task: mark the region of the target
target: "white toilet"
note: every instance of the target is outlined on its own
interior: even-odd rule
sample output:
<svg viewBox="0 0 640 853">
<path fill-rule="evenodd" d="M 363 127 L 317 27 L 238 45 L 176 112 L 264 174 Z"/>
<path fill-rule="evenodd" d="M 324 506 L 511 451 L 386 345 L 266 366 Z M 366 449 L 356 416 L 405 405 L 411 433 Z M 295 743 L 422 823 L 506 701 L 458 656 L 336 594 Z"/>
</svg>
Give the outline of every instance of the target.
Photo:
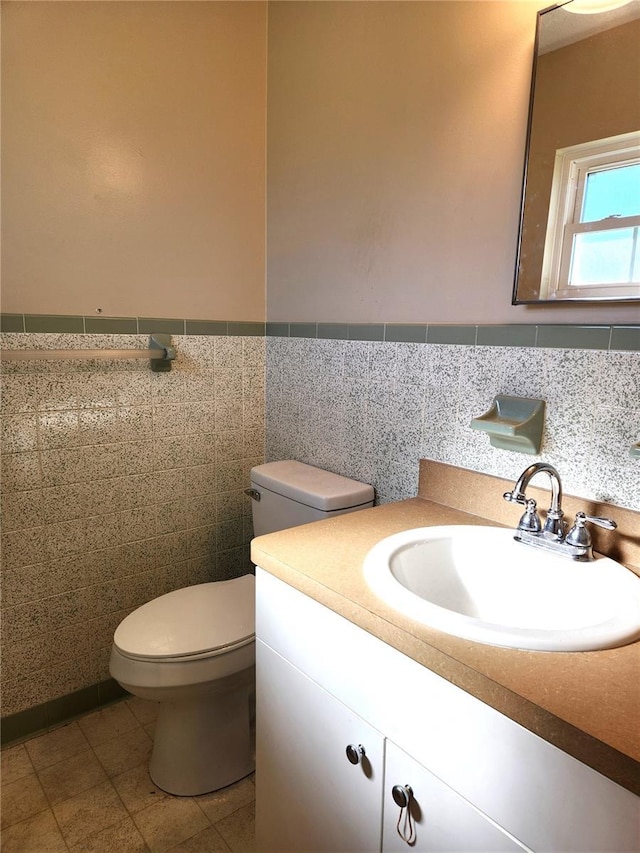
<svg viewBox="0 0 640 853">
<path fill-rule="evenodd" d="M 230 580 L 200 584 L 170 592 L 143 605 L 126 617 L 115 631 L 110 663 L 111 676 L 131 694 L 160 703 L 149 770 L 154 783 L 161 789 L 176 795 L 193 796 L 224 787 L 253 772 L 254 759 L 251 741 L 249 700 L 254 688 L 255 637 L 254 578 L 251 574 Z M 254 532 L 258 535 L 372 506 L 374 495 L 371 486 L 301 463 L 283 460 L 254 467 L 251 472 Z"/>
</svg>

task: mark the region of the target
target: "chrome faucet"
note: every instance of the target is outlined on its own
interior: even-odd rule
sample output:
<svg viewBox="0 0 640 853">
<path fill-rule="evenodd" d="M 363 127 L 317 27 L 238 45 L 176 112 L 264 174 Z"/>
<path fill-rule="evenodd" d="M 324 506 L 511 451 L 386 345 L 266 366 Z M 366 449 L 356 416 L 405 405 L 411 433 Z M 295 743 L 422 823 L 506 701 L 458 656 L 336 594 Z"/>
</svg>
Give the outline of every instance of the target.
<svg viewBox="0 0 640 853">
<path fill-rule="evenodd" d="M 539 473 L 544 472 L 549 476 L 551 487 L 551 502 L 547 515 L 543 532 L 557 539 L 563 539 L 566 525 L 562 519 L 564 514 L 561 508 L 562 496 L 562 487 L 560 477 L 556 469 L 548 463 L 540 462 L 531 465 L 522 473 L 511 492 L 506 492 L 503 496 L 505 500 L 526 506 L 526 511 L 518 525 L 519 530 L 535 533 L 540 533 L 543 529 L 536 511 L 536 501 L 527 498 L 525 493 L 531 479 Z"/>
<path fill-rule="evenodd" d="M 523 471 L 511 492 L 504 493 L 503 498 L 507 501 L 525 506 L 525 510 L 517 526 L 515 539 L 524 543 L 563 554 L 577 560 L 593 560 L 593 553 L 590 534 L 586 526 L 587 521 L 607 529 L 613 530 L 618 526 L 612 519 L 589 516 L 582 512 L 577 513 L 573 527 L 566 533 L 567 526 L 563 519 L 562 502 L 562 487 L 560 477 L 556 469 L 548 463 L 539 462 L 533 464 Z M 550 478 L 551 494 L 551 502 L 543 526 L 537 511 L 536 501 L 526 497 L 526 490 L 532 478 L 543 471 Z"/>
</svg>

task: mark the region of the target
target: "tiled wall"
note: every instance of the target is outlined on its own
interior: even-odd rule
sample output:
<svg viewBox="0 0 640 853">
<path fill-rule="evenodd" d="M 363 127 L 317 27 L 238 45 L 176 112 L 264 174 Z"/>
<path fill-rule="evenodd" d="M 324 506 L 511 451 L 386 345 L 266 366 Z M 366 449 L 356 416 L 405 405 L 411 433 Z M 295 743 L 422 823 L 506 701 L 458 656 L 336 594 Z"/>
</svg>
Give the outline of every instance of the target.
<svg viewBox="0 0 640 853">
<path fill-rule="evenodd" d="M 543 397 L 548 411 L 541 457 L 559 467 L 566 491 L 640 509 L 640 460 L 630 458 L 629 447 L 640 440 L 640 329 L 636 327 L 420 327 L 282 323 L 263 325 L 164 321 L 179 355 L 170 373 L 151 373 L 146 361 L 5 362 L 2 367 L 2 526 L 3 532 L 2 715 L 21 719 L 32 710 L 52 706 L 108 678 L 108 657 L 114 628 L 127 612 L 164 591 L 205 580 L 234 576 L 248 569 L 247 543 L 251 535 L 249 500 L 243 495 L 249 468 L 265 459 L 265 360 L 267 380 L 266 458 L 297 458 L 374 484 L 380 502 L 416 495 L 419 458 L 426 457 L 514 479 L 535 457 L 493 449 L 486 435 L 470 429 L 469 420 L 488 409 L 496 393 Z M 121 320 L 103 321 L 102 334 L 2 333 L 1 348 L 147 348 L 146 334 L 108 334 Z M 25 329 L 29 318 L 3 316 L 3 327 Z"/>
<path fill-rule="evenodd" d="M 6 362 L 3 366 L 2 427 L 2 544 L 3 548 L 2 679 L 3 718 L 108 679 L 109 654 L 114 628 L 128 612 L 156 595 L 188 584 L 235 576 L 249 569 L 247 544 L 251 537 L 250 502 L 242 493 L 248 482 L 248 469 L 264 459 L 264 337 L 219 335 L 173 337 L 178 356 L 170 373 L 151 373 L 147 361 Z M 70 335 L 4 333 L 2 348 L 147 348 L 146 335 Z"/>
<path fill-rule="evenodd" d="M 604 349 L 563 349 L 547 346 L 504 346 L 319 339 L 314 337 L 267 337 L 267 459 L 292 457 L 374 484 L 379 501 L 402 499 L 417 494 L 418 460 L 424 457 L 514 479 L 536 458 L 551 462 L 560 472 L 566 492 L 640 510 L 640 460 L 629 456 L 630 446 L 640 440 L 640 352 L 631 348 L 639 330 L 630 327 L 624 334 L 624 350 L 607 349 L 608 334 L 603 337 Z M 470 419 L 488 410 L 496 393 L 541 398 L 547 401 L 545 432 L 540 457 L 493 449 L 486 434 L 470 429 Z M 501 500 L 501 495 L 488 495 L 486 500 Z"/>
</svg>

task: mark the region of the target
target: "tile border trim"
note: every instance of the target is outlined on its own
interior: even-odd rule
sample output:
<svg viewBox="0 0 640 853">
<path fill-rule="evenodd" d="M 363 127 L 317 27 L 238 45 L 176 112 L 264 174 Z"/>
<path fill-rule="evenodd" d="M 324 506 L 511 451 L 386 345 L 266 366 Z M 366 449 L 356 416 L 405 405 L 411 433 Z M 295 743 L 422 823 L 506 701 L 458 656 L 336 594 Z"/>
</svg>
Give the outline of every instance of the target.
<svg viewBox="0 0 640 853">
<path fill-rule="evenodd" d="M 181 336 L 186 335 L 231 336 L 265 336 L 266 323 L 262 322 L 246 321 L 215 321 L 174 318 L 78 316 L 0 313 L 0 332 L 15 333 L 91 334 L 139 334 L 162 333 Z"/>
<path fill-rule="evenodd" d="M 491 325 L 407 324 L 350 324 L 266 322 L 266 337 L 292 337 L 364 341 L 444 344 L 470 346 L 491 346 L 629 351 L 640 351 L 640 325 L 634 324 L 501 324 Z"/>
<path fill-rule="evenodd" d="M 12 333 L 121 334 L 144 334 L 162 332 L 175 335 L 283 337 L 334 340 L 447 344 L 454 345 L 640 351 L 640 324 L 486 324 L 472 325 L 440 324 L 374 324 L 311 322 L 272 322 L 201 320 L 170 318 L 39 315 L 1 313 L 0 318 L 0 331 Z"/>
</svg>

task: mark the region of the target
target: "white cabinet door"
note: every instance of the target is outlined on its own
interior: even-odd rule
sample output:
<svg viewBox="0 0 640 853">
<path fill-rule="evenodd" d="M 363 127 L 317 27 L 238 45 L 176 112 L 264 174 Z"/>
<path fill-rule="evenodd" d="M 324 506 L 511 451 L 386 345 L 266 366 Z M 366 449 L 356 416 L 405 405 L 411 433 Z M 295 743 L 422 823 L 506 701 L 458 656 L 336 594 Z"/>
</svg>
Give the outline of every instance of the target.
<svg viewBox="0 0 640 853">
<path fill-rule="evenodd" d="M 338 853 L 375 853 L 380 850 L 384 740 L 381 734 L 265 644 L 258 640 L 256 649 L 257 661 L 257 801 L 256 824 L 257 848 L 261 853 Z M 348 745 L 364 747 L 365 755 L 357 764 L 351 764 L 346 755 Z"/>
<path fill-rule="evenodd" d="M 515 851 L 519 853 L 528 849 L 503 832 L 500 828 L 453 790 L 391 742 L 387 740 L 386 747 L 383 836 L 383 853 L 461 853 L 511 853 Z M 413 827 L 408 824 L 405 808 L 399 827 L 405 838 L 398 835 L 398 822 L 401 815 L 400 808 L 393 799 L 392 790 L 395 785 L 411 787 L 412 793 L 409 808 Z M 414 838 L 409 834 L 413 828 Z"/>
</svg>

